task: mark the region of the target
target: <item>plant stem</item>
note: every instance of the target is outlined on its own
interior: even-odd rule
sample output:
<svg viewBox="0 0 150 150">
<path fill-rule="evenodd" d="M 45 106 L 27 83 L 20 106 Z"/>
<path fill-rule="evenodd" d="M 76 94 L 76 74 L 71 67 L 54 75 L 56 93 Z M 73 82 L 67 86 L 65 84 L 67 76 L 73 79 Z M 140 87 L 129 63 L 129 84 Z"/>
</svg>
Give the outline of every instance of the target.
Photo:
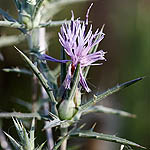
<svg viewBox="0 0 150 150">
<path fill-rule="evenodd" d="M 45 32 L 45 28 L 41 28 L 37 29 L 33 29 L 28 37 L 28 46 L 29 44 L 30 51 L 35 52 L 41 52 L 41 50 L 44 54 L 47 46 L 46 43 Z M 38 82 L 36 77 L 34 78 L 33 79 L 34 83 L 33 88 L 33 95 L 32 100 L 33 98 L 33 103 L 32 107 L 33 105 L 32 111 L 34 112 L 36 109 L 35 110 L 37 98 L 37 90 Z M 52 131 L 50 128 L 46 130 L 47 140 L 48 149 L 51 150 L 54 145 Z M 44 99 L 48 98 L 48 96 L 44 88 L 41 85 L 41 95 L 42 99 Z M 48 115 L 49 109 L 49 103 L 45 103 L 43 107 L 45 115 Z M 32 58 L 33 64 L 34 62 L 34 58 Z M 46 120 L 45 123 L 46 124 L 47 124 Z"/>
<path fill-rule="evenodd" d="M 46 43 L 46 32 L 45 28 L 40 28 L 39 31 L 39 49 L 42 53 L 46 53 L 47 44 Z M 54 143 L 53 138 L 52 130 L 53 129 L 50 128 L 46 129 L 47 141 L 48 150 L 50 150 L 54 147 Z M 44 103 L 43 107 L 45 115 L 48 115 L 49 111 L 49 103 L 47 102 L 45 103 Z M 41 86 L 41 91 L 42 97 L 43 99 L 47 99 L 48 97 L 47 93 L 46 93 L 44 88 Z M 50 122 L 46 121 L 45 121 L 45 125 L 48 125 L 46 124 Z"/>
<path fill-rule="evenodd" d="M 51 128 L 47 128 L 46 130 L 47 142 L 48 150 L 50 150 L 54 147 L 54 143 L 53 139 L 52 130 Z M 47 102 L 45 102 L 43 106 L 45 116 L 46 115 L 48 115 L 49 111 L 49 103 Z M 44 88 L 41 87 L 42 94 L 42 98 L 44 99 L 48 98 L 48 96 L 44 89 Z M 50 122 L 46 121 L 45 121 L 45 126 Z"/>
<path fill-rule="evenodd" d="M 61 148 L 59 149 L 63 150 L 67 150 L 67 138 L 66 138 L 61 145 Z M 62 137 L 66 136 L 68 132 L 68 128 L 62 128 L 60 129 L 61 131 L 61 135 Z"/>
<path fill-rule="evenodd" d="M 38 50 L 38 45 L 36 35 L 38 34 L 37 31 L 38 33 L 37 29 L 33 29 L 29 34 L 27 37 L 28 42 L 28 46 L 30 50 L 30 52 Z M 32 94 L 33 92 L 32 97 L 32 112 L 36 112 L 36 107 L 37 95 L 38 87 L 38 83 L 37 79 L 35 75 L 33 75 L 32 86 Z M 33 63 L 35 64 L 35 60 L 34 57 L 31 57 Z"/>
</svg>

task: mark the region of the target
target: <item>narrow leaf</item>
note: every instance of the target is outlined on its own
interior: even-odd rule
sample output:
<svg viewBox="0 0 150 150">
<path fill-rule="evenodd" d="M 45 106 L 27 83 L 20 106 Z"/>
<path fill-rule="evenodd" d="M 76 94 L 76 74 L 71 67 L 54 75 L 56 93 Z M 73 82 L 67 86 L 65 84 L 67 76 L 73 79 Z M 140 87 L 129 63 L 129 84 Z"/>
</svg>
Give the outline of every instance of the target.
<svg viewBox="0 0 150 150">
<path fill-rule="evenodd" d="M 30 67 L 41 83 L 48 95 L 53 104 L 57 104 L 57 102 L 54 97 L 52 90 L 52 88 L 51 90 L 48 84 L 48 82 L 43 75 L 38 69 L 27 56 L 22 53 L 24 52 L 22 52 L 17 48 L 15 47 L 18 52 L 19 52 L 26 62 Z"/>
<path fill-rule="evenodd" d="M 24 28 L 24 25 L 21 24 L 17 22 L 4 21 L 0 21 L 0 26 L 7 27 L 16 28 L 21 29 L 19 28 Z"/>
<path fill-rule="evenodd" d="M 59 126 L 63 126 L 64 128 L 70 126 L 68 125 L 72 124 L 73 121 L 69 120 L 63 120 L 63 121 L 58 118 L 58 117 L 51 113 L 48 114 L 53 118 L 53 120 L 49 120 L 51 121 L 45 125 L 43 129 L 43 130 L 54 127 Z"/>
<path fill-rule="evenodd" d="M 46 129 L 55 127 L 61 125 L 61 123 L 62 121 L 58 119 L 53 119 L 55 120 L 51 121 L 44 126 L 43 130 L 47 130 Z"/>
<path fill-rule="evenodd" d="M 61 145 L 64 141 L 64 140 L 68 139 L 69 135 L 68 133 L 66 136 L 62 137 L 59 141 L 53 148 L 53 150 L 57 150 Z"/>
<path fill-rule="evenodd" d="M 129 113 L 125 111 L 115 109 L 107 107 L 100 105 L 96 106 L 93 106 L 84 111 L 83 114 L 92 113 L 98 112 L 99 114 L 99 112 L 102 113 L 111 114 L 118 115 L 122 117 L 128 117 L 135 118 L 136 116 L 136 115 Z"/>
<path fill-rule="evenodd" d="M 21 123 L 17 120 L 19 119 L 16 119 L 12 118 L 15 126 L 16 128 L 16 130 L 20 139 L 23 144 L 24 142 L 24 138 L 23 129 Z"/>
<path fill-rule="evenodd" d="M 17 150 L 23 150 L 22 146 L 17 142 L 16 142 L 14 138 L 13 138 L 8 134 L 5 132 L 4 132 L 7 137 L 8 137 L 12 144 L 15 148 Z"/>
<path fill-rule="evenodd" d="M 34 150 L 42 150 L 42 149 L 46 142 L 43 143 L 37 148 Z"/>
<path fill-rule="evenodd" d="M 24 142 L 23 146 L 24 150 L 34 150 L 30 148 L 32 147 L 31 146 L 30 143 L 31 145 L 30 140 L 28 134 L 26 130 L 22 124 L 22 126 L 24 137 Z"/>
<path fill-rule="evenodd" d="M 61 137 L 59 141 L 53 148 L 53 150 L 57 150 L 62 144 L 64 141 L 65 140 L 69 139 L 70 135 L 75 131 L 76 127 L 73 127 L 68 133 L 67 131 L 67 135 L 66 133 L 63 137 Z M 63 129 L 63 128 L 62 127 L 62 129 Z M 65 130 L 66 130 L 66 129 L 65 128 Z M 68 129 L 67 128 L 67 130 L 68 130 Z"/>
<path fill-rule="evenodd" d="M 33 118 L 32 121 L 30 132 L 30 141 L 31 149 L 34 149 L 35 145 L 34 146 L 35 134 L 34 136 L 35 130 L 35 118 Z"/>
<path fill-rule="evenodd" d="M 33 118 L 34 117 L 40 120 L 42 116 L 43 115 L 41 115 L 37 113 L 27 113 L 13 112 L 1 112 L 0 114 L 0 118 L 10 118 L 14 117 L 19 118 Z"/>
<path fill-rule="evenodd" d="M 31 73 L 30 71 L 26 69 L 14 68 L 6 68 L 2 69 L 3 71 L 8 72 L 20 73 L 21 74 L 32 75 L 32 71 Z"/>
<path fill-rule="evenodd" d="M 140 77 L 140 78 L 135 79 L 124 83 L 116 86 L 110 89 L 109 89 L 103 93 L 101 94 L 94 95 L 94 98 L 93 98 L 88 102 L 85 104 L 81 106 L 80 111 L 85 111 L 83 110 L 87 109 L 92 106 L 96 103 L 100 101 L 110 95 L 112 95 L 112 94 L 117 92 L 120 91 L 120 90 L 125 88 L 143 79 L 144 79 L 144 77 Z"/>
<path fill-rule="evenodd" d="M 87 130 L 82 130 L 80 131 L 76 131 L 72 133 L 71 132 L 71 136 L 79 137 L 84 138 L 88 138 L 102 140 L 112 142 L 119 143 L 125 145 L 129 145 L 141 148 L 146 149 L 146 148 L 140 145 L 135 143 L 122 138 L 116 137 L 115 135 L 111 135 L 100 133 L 94 132 L 90 130 L 91 131 Z"/>
</svg>

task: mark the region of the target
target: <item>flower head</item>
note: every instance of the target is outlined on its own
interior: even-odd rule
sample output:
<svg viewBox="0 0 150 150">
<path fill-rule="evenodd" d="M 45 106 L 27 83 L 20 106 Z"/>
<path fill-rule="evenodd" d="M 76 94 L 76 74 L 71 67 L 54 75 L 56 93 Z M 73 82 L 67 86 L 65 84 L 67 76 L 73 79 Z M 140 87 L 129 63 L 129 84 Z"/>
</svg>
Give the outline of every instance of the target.
<svg viewBox="0 0 150 150">
<path fill-rule="evenodd" d="M 104 56 L 106 52 L 105 52 L 102 50 L 92 53 L 90 51 L 93 47 L 99 43 L 104 37 L 104 33 L 101 31 L 103 30 L 99 31 L 98 28 L 94 34 L 92 31 L 92 24 L 90 27 L 88 31 L 87 32 L 88 20 L 88 15 L 91 8 L 93 4 L 92 3 L 88 10 L 86 15 L 86 19 L 85 21 L 81 21 L 78 17 L 75 21 L 73 12 L 72 10 L 72 15 L 71 22 L 68 24 L 66 23 L 62 25 L 60 33 L 58 33 L 59 37 L 59 40 L 61 44 L 64 48 L 65 52 L 71 57 L 71 63 L 69 66 L 66 78 L 63 84 L 65 87 L 66 88 L 70 88 L 71 79 L 78 63 L 80 63 L 80 84 L 84 87 L 87 92 L 90 92 L 90 90 L 83 75 L 82 69 L 87 66 L 94 65 L 101 65 L 101 63 L 97 64 L 92 64 L 95 62 L 99 60 L 106 60 L 104 57 Z M 64 63 L 68 62 L 70 60 L 57 60 L 49 56 L 45 55 L 42 57 L 47 60 Z"/>
</svg>

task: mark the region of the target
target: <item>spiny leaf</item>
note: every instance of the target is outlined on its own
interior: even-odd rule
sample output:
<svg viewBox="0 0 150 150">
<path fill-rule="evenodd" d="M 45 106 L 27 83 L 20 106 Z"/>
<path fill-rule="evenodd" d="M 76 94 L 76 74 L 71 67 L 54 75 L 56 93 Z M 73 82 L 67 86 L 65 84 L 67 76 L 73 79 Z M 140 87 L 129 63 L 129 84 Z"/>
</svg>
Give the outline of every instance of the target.
<svg viewBox="0 0 150 150">
<path fill-rule="evenodd" d="M 46 142 L 43 143 L 37 148 L 34 150 L 42 150 L 43 147 Z"/>
<path fill-rule="evenodd" d="M 110 95 L 112 95 L 112 94 L 117 92 L 120 91 L 120 90 L 125 88 L 143 79 L 144 79 L 144 77 L 140 77 L 140 78 L 135 79 L 124 83 L 116 86 L 110 89 L 109 89 L 103 93 L 101 94 L 94 95 L 94 98 L 93 98 L 88 102 L 85 104 L 81 106 L 80 111 L 85 111 L 83 110 L 87 109 L 92 106 L 96 103 L 100 101 Z"/>
<path fill-rule="evenodd" d="M 65 140 L 69 138 L 69 134 L 66 135 L 60 139 L 58 143 L 53 147 L 53 150 L 57 150 Z"/>
<path fill-rule="evenodd" d="M 51 121 L 45 125 L 43 129 L 43 130 L 54 127 L 59 126 L 63 126 L 64 128 L 69 126 L 72 122 L 71 120 L 64 120 L 62 121 L 58 118 L 60 117 L 58 117 L 50 112 L 49 111 L 49 115 L 53 118 L 53 120 L 49 120 Z"/>
<path fill-rule="evenodd" d="M 5 68 L 1 70 L 4 70 L 2 71 L 9 72 L 19 73 L 23 74 L 32 75 L 32 74 L 29 70 L 25 69 L 13 68 Z"/>
<path fill-rule="evenodd" d="M 72 133 L 71 132 L 71 136 L 79 137 L 84 138 L 88 138 L 102 140 L 112 142 L 119 143 L 125 145 L 129 145 L 141 148 L 146 149 L 146 148 L 140 145 L 135 143 L 122 138 L 116 137 L 115 135 L 111 135 L 100 133 L 94 132 L 90 130 L 79 130 L 81 131 L 76 131 Z"/>
<path fill-rule="evenodd" d="M 35 118 L 33 118 L 32 121 L 30 132 L 30 141 L 31 149 L 34 149 L 35 146 L 34 145 L 35 136 L 34 138 L 35 134 L 34 136 L 35 130 Z"/>
<path fill-rule="evenodd" d="M 24 25 L 17 22 L 4 21 L 0 21 L 0 26 L 9 27 L 15 28 L 19 29 L 24 28 Z M 22 32 L 25 33 L 25 32 L 26 31 Z M 21 31 L 23 31 L 22 29 Z"/>
<path fill-rule="evenodd" d="M 51 121 L 44 126 L 43 130 L 47 130 L 46 129 L 55 127 L 61 125 L 62 121 L 58 119 L 55 119 Z"/>
<path fill-rule="evenodd" d="M 69 139 L 70 135 L 76 130 L 76 127 L 73 127 L 69 132 L 68 131 L 66 135 L 66 131 L 64 136 L 60 138 L 59 142 L 53 147 L 53 150 L 57 150 L 61 145 L 64 141 L 64 140 Z M 69 129 L 65 128 L 67 129 L 62 128 L 62 130 L 66 130 L 65 131 Z"/>
<path fill-rule="evenodd" d="M 6 12 L 1 9 L 0 10 L 0 14 L 2 14 L 3 18 L 4 16 L 5 21 L 0 21 L 0 26 L 10 27 L 19 29 L 21 32 L 26 33 L 26 30 L 24 29 L 24 25 L 19 23 L 19 22 L 12 17 Z"/>
<path fill-rule="evenodd" d="M 23 130 L 21 122 L 18 121 L 18 119 L 15 119 L 12 117 L 14 124 L 16 128 L 16 130 L 20 139 L 23 144 L 24 142 L 24 137 Z"/>
<path fill-rule="evenodd" d="M 5 132 L 4 131 L 5 134 L 9 139 L 15 148 L 17 150 L 23 150 L 22 146 L 17 142 L 13 139 L 15 138 L 13 138 L 8 134 Z"/>
<path fill-rule="evenodd" d="M 31 147 L 30 143 L 31 145 L 30 140 L 28 134 L 25 128 L 23 127 L 25 126 L 22 126 L 24 138 L 24 142 L 23 146 L 24 150 L 30 150 L 28 149 L 32 150 L 34 149 L 31 149 Z"/>
<path fill-rule="evenodd" d="M 136 115 L 129 113 L 125 111 L 115 109 L 107 107 L 100 105 L 96 106 L 93 106 L 85 110 L 83 113 L 84 114 L 97 112 L 111 114 L 118 115 L 124 117 L 128 117 L 135 118 L 136 116 Z"/>
<path fill-rule="evenodd" d="M 22 52 L 17 48 L 15 46 L 16 49 L 21 55 L 30 67 L 39 80 L 46 91 L 49 97 L 53 104 L 57 104 L 57 102 L 54 97 L 53 93 L 48 84 L 48 82 L 43 75 L 39 70 L 32 62 L 27 56 L 22 53 L 24 52 Z"/>
<path fill-rule="evenodd" d="M 8 112 L 10 113 L 6 112 L 1 112 L 0 114 L 0 118 L 10 118 L 14 117 L 19 118 L 31 118 L 35 117 L 40 120 L 42 116 L 43 115 L 41 115 L 37 113 L 27 113 L 13 112 Z"/>
</svg>

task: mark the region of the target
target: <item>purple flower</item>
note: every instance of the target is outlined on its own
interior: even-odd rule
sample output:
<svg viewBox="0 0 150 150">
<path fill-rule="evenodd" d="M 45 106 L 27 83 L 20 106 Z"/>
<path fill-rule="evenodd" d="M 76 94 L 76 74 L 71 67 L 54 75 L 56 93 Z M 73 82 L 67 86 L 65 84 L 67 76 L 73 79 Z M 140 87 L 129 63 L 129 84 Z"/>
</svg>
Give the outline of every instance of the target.
<svg viewBox="0 0 150 150">
<path fill-rule="evenodd" d="M 106 52 L 105 52 L 102 50 L 92 53 L 90 51 L 93 47 L 99 43 L 104 37 L 105 34 L 97 29 L 95 33 L 92 33 L 92 24 L 90 27 L 88 31 L 87 32 L 88 20 L 88 15 L 91 8 L 93 4 L 92 3 L 88 10 L 86 15 L 86 19 L 85 22 L 81 21 L 78 17 L 75 21 L 73 12 L 72 10 L 72 15 L 71 22 L 68 24 L 66 23 L 62 25 L 60 34 L 59 32 L 58 34 L 59 36 L 59 40 L 61 44 L 64 48 L 65 52 L 71 57 L 71 60 L 58 60 L 51 57 L 47 55 L 43 55 L 42 58 L 43 59 L 52 61 L 57 62 L 65 63 L 69 61 L 71 61 L 71 63 L 69 66 L 66 78 L 63 84 L 65 87 L 66 88 L 70 88 L 71 79 L 78 63 L 80 63 L 80 83 L 87 92 L 89 92 L 91 91 L 88 86 L 86 81 L 83 75 L 82 69 L 87 66 L 94 65 L 101 65 L 101 63 L 96 64 L 92 64 L 95 62 L 99 60 L 106 60 L 104 57 L 104 56 Z"/>
</svg>

